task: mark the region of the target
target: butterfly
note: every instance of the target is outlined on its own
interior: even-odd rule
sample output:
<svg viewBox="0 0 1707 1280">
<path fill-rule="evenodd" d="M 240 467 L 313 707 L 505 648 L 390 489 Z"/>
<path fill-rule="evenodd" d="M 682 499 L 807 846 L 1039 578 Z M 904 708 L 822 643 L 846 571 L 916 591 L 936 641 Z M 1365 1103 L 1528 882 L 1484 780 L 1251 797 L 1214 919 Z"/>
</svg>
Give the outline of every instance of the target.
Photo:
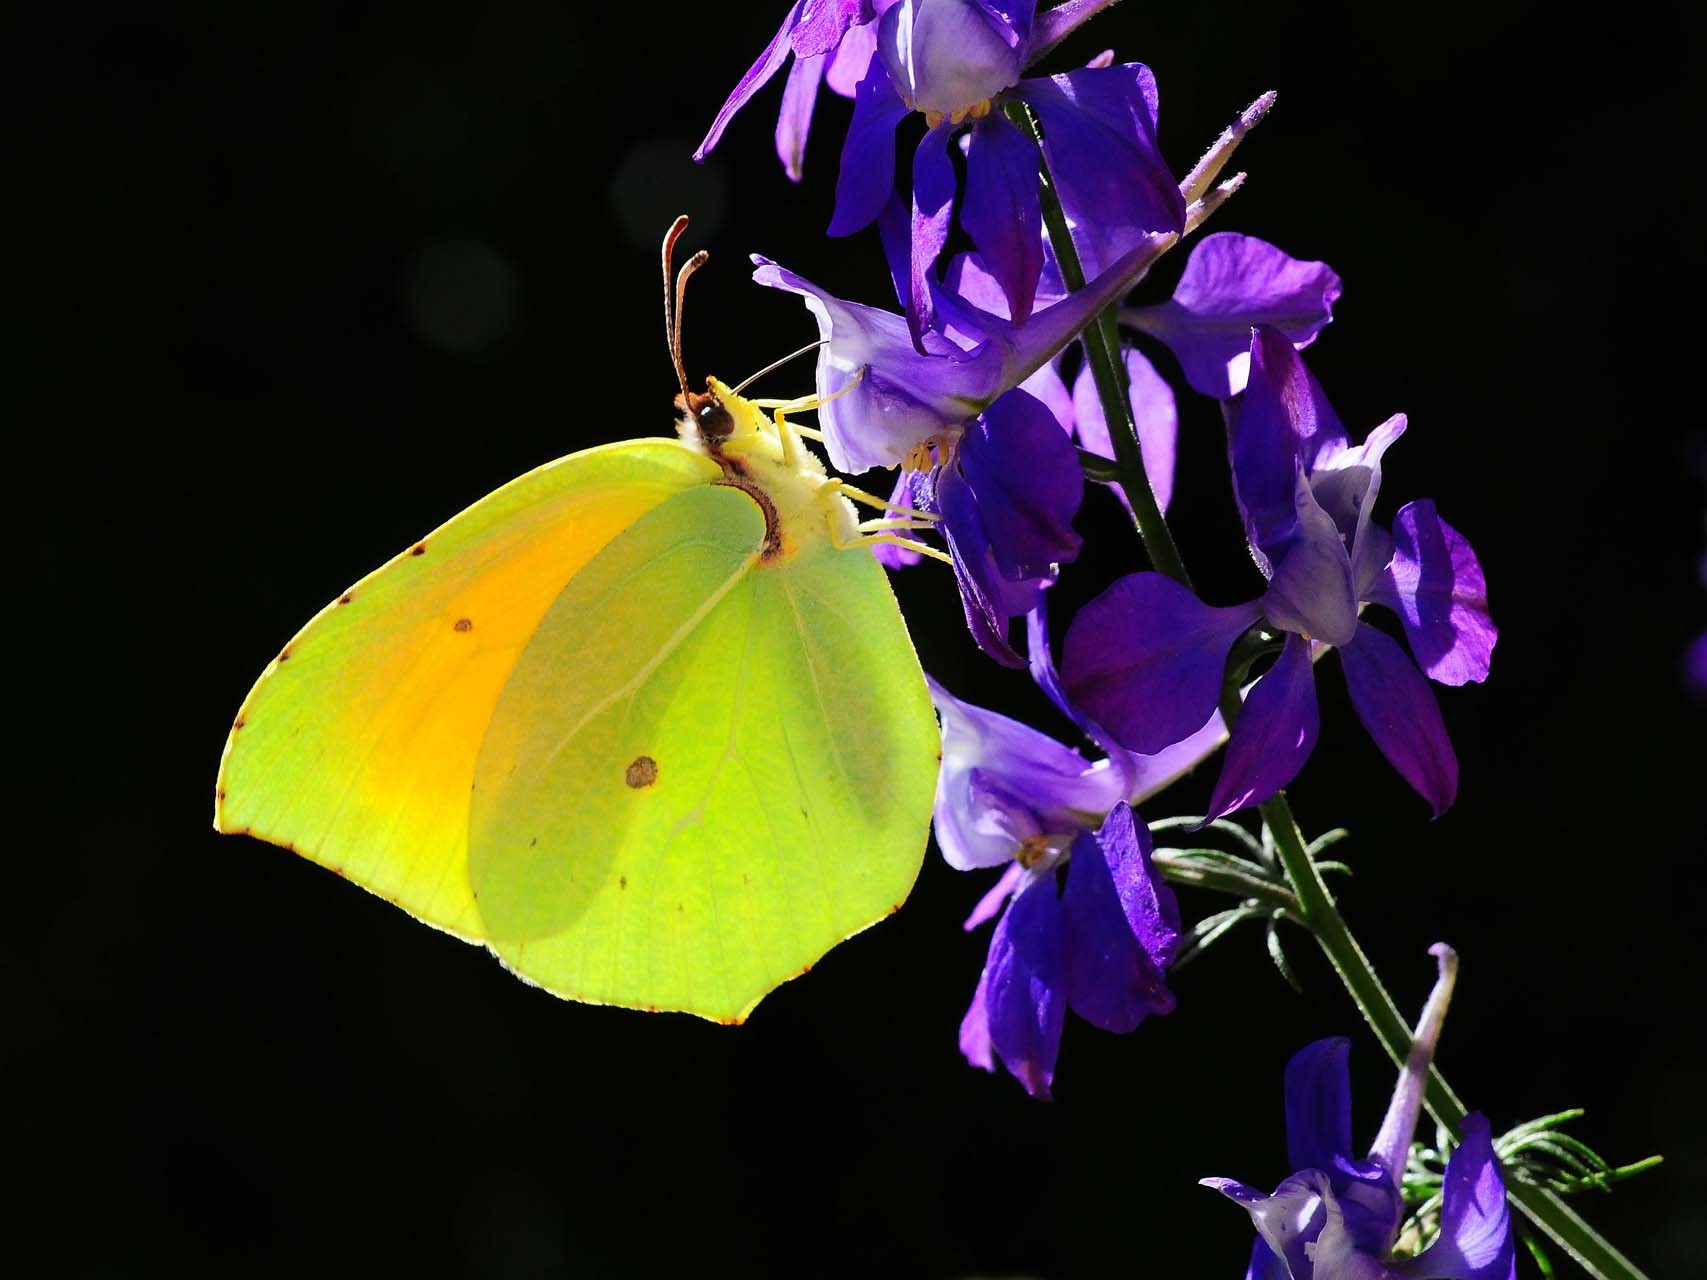
<svg viewBox="0 0 1707 1280">
<path fill-rule="evenodd" d="M 687 220 L 678 218 L 664 242 L 665 326 L 680 387 L 678 436 L 606 444 L 551 461 L 490 493 L 344 592 L 312 619 L 265 669 L 234 719 L 216 781 L 215 828 L 283 845 L 386 899 L 425 923 L 490 949 L 517 975 L 564 998 L 740 1022 L 777 985 L 804 972 L 832 946 L 898 909 L 921 869 L 940 754 L 939 731 L 918 659 L 871 542 L 901 540 L 929 520 L 832 479 L 786 417 L 820 402 L 747 400 L 714 378 L 692 393 L 681 357 L 681 303 L 703 251 L 681 267 L 671 308 L 671 255 Z M 884 509 L 884 518 L 858 522 L 850 497 Z"/>
</svg>

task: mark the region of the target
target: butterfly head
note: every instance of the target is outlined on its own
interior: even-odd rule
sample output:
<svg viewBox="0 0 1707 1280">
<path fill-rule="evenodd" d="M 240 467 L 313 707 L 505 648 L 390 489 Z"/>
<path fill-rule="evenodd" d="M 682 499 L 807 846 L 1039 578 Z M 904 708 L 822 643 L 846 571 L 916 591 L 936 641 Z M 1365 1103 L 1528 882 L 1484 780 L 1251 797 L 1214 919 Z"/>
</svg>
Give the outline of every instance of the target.
<svg viewBox="0 0 1707 1280">
<path fill-rule="evenodd" d="M 708 378 L 706 390 L 702 392 L 682 392 L 674 399 L 678 415 L 678 433 L 686 438 L 697 438 L 713 446 L 726 442 L 736 431 L 736 418 L 725 403 L 724 397 L 729 391 L 714 379 Z"/>
</svg>

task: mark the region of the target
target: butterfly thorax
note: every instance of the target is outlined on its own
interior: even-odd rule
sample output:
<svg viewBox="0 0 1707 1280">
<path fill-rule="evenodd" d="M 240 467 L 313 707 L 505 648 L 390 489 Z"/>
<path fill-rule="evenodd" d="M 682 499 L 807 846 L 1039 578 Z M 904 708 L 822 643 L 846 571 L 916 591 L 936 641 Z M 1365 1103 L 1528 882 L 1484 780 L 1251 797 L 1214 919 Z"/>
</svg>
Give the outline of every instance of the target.
<svg viewBox="0 0 1707 1280">
<path fill-rule="evenodd" d="M 738 396 L 719 380 L 709 378 L 706 393 L 694 393 L 686 402 L 678 396 L 678 434 L 685 443 L 703 452 L 723 468 L 722 482 L 749 494 L 765 514 L 766 525 L 765 561 L 787 558 L 803 546 L 821 540 L 840 545 L 853 543 L 858 537 L 853 506 L 839 495 L 823 464 L 785 425 L 781 430 L 759 405 Z"/>
</svg>

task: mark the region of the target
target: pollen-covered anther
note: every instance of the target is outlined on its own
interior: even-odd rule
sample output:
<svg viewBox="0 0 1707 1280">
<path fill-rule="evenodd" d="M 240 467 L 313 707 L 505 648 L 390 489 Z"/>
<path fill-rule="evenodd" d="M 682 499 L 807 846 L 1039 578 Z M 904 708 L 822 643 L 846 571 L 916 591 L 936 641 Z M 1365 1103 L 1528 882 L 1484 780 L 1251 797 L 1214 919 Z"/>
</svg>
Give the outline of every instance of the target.
<svg viewBox="0 0 1707 1280">
<path fill-rule="evenodd" d="M 1042 835 L 1034 835 L 1023 839 L 1014 858 L 1020 865 L 1028 869 L 1036 867 L 1050 851 L 1049 837 Z"/>
</svg>

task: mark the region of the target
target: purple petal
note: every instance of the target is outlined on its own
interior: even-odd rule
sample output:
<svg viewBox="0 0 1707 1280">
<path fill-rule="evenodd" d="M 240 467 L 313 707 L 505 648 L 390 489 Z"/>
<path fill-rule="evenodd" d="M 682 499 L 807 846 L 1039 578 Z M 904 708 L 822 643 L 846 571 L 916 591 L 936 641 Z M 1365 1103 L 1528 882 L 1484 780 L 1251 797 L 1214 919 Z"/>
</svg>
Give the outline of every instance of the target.
<svg viewBox="0 0 1707 1280">
<path fill-rule="evenodd" d="M 1444 943 L 1435 943 L 1429 952 L 1437 958 L 1437 977 L 1414 1032 L 1412 1042 L 1378 1134 L 1370 1149 L 1370 1160 L 1381 1172 L 1394 1197 L 1399 1198 L 1401 1180 L 1406 1166 L 1426 1088 L 1434 1052 L 1455 985 L 1458 963 L 1456 953 Z M 1396 1228 L 1399 1220 L 1395 1213 L 1391 1225 Z"/>
<path fill-rule="evenodd" d="M 1039 597 L 1044 579 L 1017 581 L 1008 577 L 999 566 L 973 490 L 953 468 L 943 474 L 938 489 L 942 519 L 940 527 L 947 543 L 969 631 L 980 648 L 999 664 L 1017 668 L 1025 663 L 1007 640 L 1010 620 L 1031 610 Z"/>
<path fill-rule="evenodd" d="M 878 54 L 901 95 L 919 112 L 960 114 L 1015 83 L 1023 67 L 1023 52 L 1014 30 L 975 0 L 901 0 L 879 22 Z"/>
<path fill-rule="evenodd" d="M 1308 477 L 1323 446 L 1335 449 L 1345 446 L 1346 434 L 1320 388 L 1282 332 L 1265 325 L 1254 330 L 1250 344 L 1251 372 L 1247 389 L 1230 417 L 1229 447 L 1236 497 L 1244 518 L 1249 541 L 1265 574 L 1296 524 L 1295 480 L 1300 464 Z"/>
<path fill-rule="evenodd" d="M 845 98 L 854 99 L 859 82 L 864 79 L 876 52 L 877 44 L 877 24 L 873 22 L 850 28 L 830 55 L 830 61 L 825 82 L 833 92 Z"/>
<path fill-rule="evenodd" d="M 912 256 L 911 227 L 912 215 L 910 197 L 897 190 L 892 192 L 878 215 L 877 224 L 879 238 L 899 308 L 906 313 L 911 295 L 911 260 Z M 958 346 L 971 347 L 984 340 L 981 333 L 971 337 L 970 341 L 963 341 L 959 335 L 948 333 L 948 337 Z"/>
<path fill-rule="evenodd" d="M 733 116 L 778 70 L 791 51 L 790 34 L 796 24 L 802 6 L 798 1 L 789 11 L 781 27 L 763 52 L 742 78 L 717 115 L 708 133 L 692 157 L 697 162 L 701 162 L 717 143 Z"/>
<path fill-rule="evenodd" d="M 931 482 L 931 472 L 920 470 L 911 471 L 903 469 L 899 474 L 889 500 L 892 505 L 926 511 L 934 511 L 934 488 Z M 889 543 L 875 543 L 872 548 L 873 554 L 887 569 L 898 569 L 917 564 L 923 557 L 920 553 L 909 548 Z"/>
<path fill-rule="evenodd" d="M 1351 1104 L 1348 1060 L 1350 1041 L 1344 1037 L 1331 1037 L 1311 1044 L 1293 1056 L 1284 1072 L 1284 1086 L 1288 1163 L 1294 1168 L 1332 1169 L 1342 1159 L 1351 1157 Z"/>
<path fill-rule="evenodd" d="M 1236 810 L 1261 803 L 1291 782 L 1308 758 L 1317 740 L 1319 721 L 1313 673 L 1309 655 L 1310 641 L 1289 633 L 1279 659 L 1249 692 L 1231 735 L 1221 773 L 1208 807 L 1208 817 L 1221 817 Z"/>
<path fill-rule="evenodd" d="M 1186 209 L 1175 178 L 1160 155 L 1156 133 L 1156 88 L 1149 69 L 1136 63 L 1104 68 L 1087 68 L 1051 77 L 1023 81 L 1012 93 L 1032 106 L 1042 120 L 1044 148 L 1066 215 L 1079 231 L 1080 254 L 1087 276 L 1094 275 L 1134 247 L 1149 233 L 1182 231 Z"/>
<path fill-rule="evenodd" d="M 1464 1117 L 1461 1142 L 1449 1158 L 1444 1177 L 1439 1239 L 1427 1250 L 1402 1268 L 1404 1275 L 1417 1277 L 1449 1277 L 1453 1280 L 1516 1280 L 1515 1244 L 1503 1182 L 1486 1118 L 1478 1112 Z"/>
<path fill-rule="evenodd" d="M 963 931 L 970 932 L 997 916 L 1009 900 L 1018 890 L 1027 875 L 1027 868 L 1016 860 L 1008 864 L 1007 868 L 994 884 L 980 899 L 962 925 Z"/>
<path fill-rule="evenodd" d="M 944 274 L 945 287 L 975 307 L 1005 320 L 1011 319 L 1008 310 L 1007 298 L 1000 282 L 976 253 L 959 253 L 952 258 Z"/>
<path fill-rule="evenodd" d="M 1454 801 L 1458 782 L 1458 765 L 1432 690 L 1400 644 L 1366 623 L 1360 623 L 1353 641 L 1339 649 L 1353 708 L 1383 753 L 1405 780 L 1427 800 L 1437 817 Z"/>
<path fill-rule="evenodd" d="M 1082 500 L 1084 481 L 1073 447 L 1046 405 L 1018 388 L 998 398 L 964 433 L 951 466 L 974 492 L 980 520 L 1002 575 L 1015 580 L 1053 576 L 1056 565 L 1076 559 L 1082 541 L 1071 525 Z"/>
<path fill-rule="evenodd" d="M 824 74 L 828 55 L 821 54 L 813 57 L 797 58 L 786 81 L 775 136 L 776 149 L 789 179 L 794 182 L 801 182 L 804 151 L 818 90 Z"/>
<path fill-rule="evenodd" d="M 1264 614 L 1277 628 L 1335 646 L 1350 641 L 1358 626 L 1357 601 L 1351 562 L 1338 527 L 1316 502 L 1309 482 L 1300 471 L 1295 478 L 1295 531 L 1280 550 L 1274 542 L 1273 575 L 1263 601 Z"/>
<path fill-rule="evenodd" d="M 1179 942 L 1180 918 L 1175 895 L 1155 873 L 1149 859 L 1148 829 L 1135 827 L 1131 809 L 1123 803 L 1113 809 L 1097 834 L 1083 833 L 1074 840 L 1066 888 L 1061 901 L 1065 943 L 1065 982 L 1070 1007 L 1088 1022 L 1120 1034 L 1134 1030 L 1146 1016 L 1171 1012 L 1175 1002 L 1163 979 Z"/>
<path fill-rule="evenodd" d="M 985 969 L 981 973 L 971 1002 L 960 1025 L 958 1039 L 959 1047 L 969 1064 L 989 1072 L 995 1071 L 995 1060 L 991 1039 L 987 998 L 990 966 L 987 958 Z"/>
<path fill-rule="evenodd" d="M 880 60 L 874 58 L 855 92 L 853 116 L 843 146 L 838 177 L 834 213 L 827 234 L 837 237 L 852 234 L 876 219 L 894 186 L 895 154 L 895 129 L 909 110 L 893 86 Z"/>
<path fill-rule="evenodd" d="M 974 126 L 967 158 L 966 187 L 960 222 L 976 244 L 984 265 L 999 281 L 1007 303 L 1006 313 L 1016 324 L 1030 316 L 1043 261 L 1037 148 L 998 111 Z"/>
<path fill-rule="evenodd" d="M 1066 695 L 1127 749 L 1150 756 L 1201 730 L 1217 705 L 1228 650 L 1238 635 L 1258 617 L 1258 604 L 1213 609 L 1201 603 L 1188 589 L 1159 573 L 1145 572 L 1119 579 L 1078 613 L 1068 630 L 1064 646 L 1063 673 Z"/>
<path fill-rule="evenodd" d="M 1469 542 L 1437 516 L 1432 500 L 1421 500 L 1401 508 L 1393 525 L 1393 557 L 1367 598 L 1393 610 L 1402 621 L 1412 651 L 1424 672 L 1437 682 L 1454 686 L 1486 678 L 1498 633 L 1489 613 L 1484 574 Z"/>
<path fill-rule="evenodd" d="M 1255 1241 L 1247 1269 L 1245 1280 L 1292 1280 L 1289 1270 L 1268 1246 L 1267 1242 L 1260 1237 Z"/>
<path fill-rule="evenodd" d="M 1297 260 L 1258 238 L 1224 231 L 1203 237 L 1194 249 L 1171 299 L 1159 305 L 1122 311 L 1121 320 L 1152 334 L 1168 345 L 1178 359 L 1189 384 L 1202 394 L 1225 400 L 1244 391 L 1250 364 L 1250 329 L 1259 324 L 1273 325 L 1295 347 L 1307 346 L 1330 320 L 1332 305 L 1342 293 L 1338 276 L 1324 263 Z"/>
<path fill-rule="evenodd" d="M 1112 4 L 1115 0 L 1065 0 L 1065 2 L 1045 11 L 1036 21 L 1031 40 L 1028 62 L 1035 62 L 1084 22 L 1101 10 Z"/>
<path fill-rule="evenodd" d="M 1383 457 L 1388 448 L 1405 433 L 1407 422 L 1405 414 L 1396 414 L 1372 430 L 1360 446 L 1327 446 L 1318 452 L 1310 479 L 1313 494 L 1320 505 L 1331 516 L 1350 547 L 1354 573 L 1360 591 L 1371 587 L 1391 556 L 1391 541 L 1384 531 L 1372 524 L 1372 514 L 1380 491 Z"/>
<path fill-rule="evenodd" d="M 805 0 L 798 8 L 798 17 L 791 33 L 791 43 L 798 58 L 805 59 L 833 51 L 842 43 L 847 32 L 857 24 L 869 24 L 874 16 L 872 0 Z"/>
<path fill-rule="evenodd" d="M 1085 827 L 1084 814 L 1104 814 L 1124 798 L 1121 777 L 1106 761 L 1091 763 L 1077 752 L 1029 726 L 956 698 L 927 676 L 927 685 L 941 719 L 943 760 L 938 779 L 934 811 L 936 836 L 946 862 L 959 870 L 1000 865 L 1013 860 L 1021 842 L 1036 835 L 1069 834 Z"/>
<path fill-rule="evenodd" d="M 1073 396 L 1065 386 L 1056 364 L 1052 362 L 1044 365 L 1019 385 L 1019 389 L 1024 391 L 1043 403 L 1069 438 L 1073 436 L 1075 428 L 1075 413 Z"/>
<path fill-rule="evenodd" d="M 948 238 L 956 186 L 954 167 L 948 150 L 951 128 L 941 126 L 928 130 L 916 149 L 913 170 L 913 200 L 910 233 L 910 286 L 907 311 L 917 351 L 924 353 L 922 335 L 934 326 L 935 314 L 933 268 Z"/>
<path fill-rule="evenodd" d="M 1325 1175 L 1316 1170 L 1308 1170 L 1286 1178 L 1271 1197 L 1233 1179 L 1203 1178 L 1201 1184 L 1217 1190 L 1246 1209 L 1261 1238 L 1282 1261 L 1294 1280 L 1311 1280 L 1316 1275 L 1306 1246 L 1313 1244 L 1321 1232 L 1326 1216 L 1323 1201 L 1324 1193 L 1330 1194 Z"/>
<path fill-rule="evenodd" d="M 1009 1070 L 1034 1097 L 1048 1098 L 1058 1052 L 1066 1004 L 1063 991 L 1061 910 L 1051 874 L 1015 898 L 994 931 L 982 982 L 990 1045 Z"/>
<path fill-rule="evenodd" d="M 1034 680 L 1063 714 L 1079 726 L 1084 733 L 1109 753 L 1109 764 L 1121 772 L 1127 801 L 1134 805 L 1164 789 L 1213 753 L 1227 737 L 1218 711 L 1195 733 L 1151 756 L 1132 753 L 1114 743 L 1110 735 L 1068 700 L 1055 668 L 1049 642 L 1045 593 L 1027 617 L 1028 664 Z"/>
<path fill-rule="evenodd" d="M 1177 408 L 1173 390 L 1145 356 L 1130 347 L 1123 352 L 1128 376 L 1130 401 L 1146 472 L 1159 506 L 1165 511 L 1172 498 L 1178 430 Z M 1073 387 L 1074 419 L 1080 443 L 1091 452 L 1113 459 L 1114 451 L 1093 374 L 1087 363 L 1080 368 Z M 1112 486 L 1125 502 L 1124 493 L 1118 485 Z"/>
</svg>

